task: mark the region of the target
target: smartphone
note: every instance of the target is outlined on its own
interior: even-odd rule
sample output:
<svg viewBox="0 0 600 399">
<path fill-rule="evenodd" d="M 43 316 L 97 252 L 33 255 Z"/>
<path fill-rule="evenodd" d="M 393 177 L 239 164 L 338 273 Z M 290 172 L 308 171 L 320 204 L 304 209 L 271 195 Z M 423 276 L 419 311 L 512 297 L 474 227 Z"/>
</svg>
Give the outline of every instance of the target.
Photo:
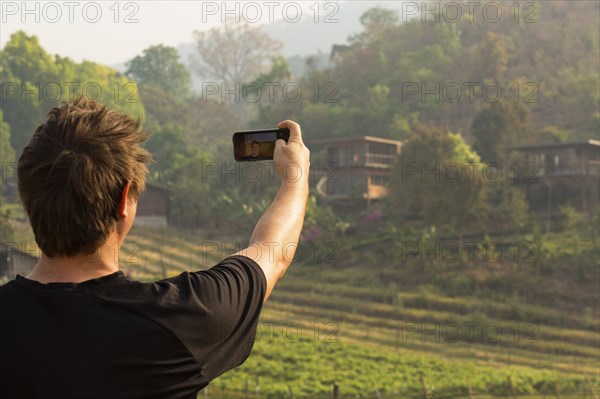
<svg viewBox="0 0 600 399">
<path fill-rule="evenodd" d="M 279 128 L 275 129 L 266 129 L 246 131 L 234 132 L 232 140 L 233 140 L 234 156 L 235 160 L 239 162 L 248 161 L 253 161 L 272 160 L 274 152 L 276 139 L 282 139 L 288 142 L 290 133 L 288 128 Z"/>
</svg>

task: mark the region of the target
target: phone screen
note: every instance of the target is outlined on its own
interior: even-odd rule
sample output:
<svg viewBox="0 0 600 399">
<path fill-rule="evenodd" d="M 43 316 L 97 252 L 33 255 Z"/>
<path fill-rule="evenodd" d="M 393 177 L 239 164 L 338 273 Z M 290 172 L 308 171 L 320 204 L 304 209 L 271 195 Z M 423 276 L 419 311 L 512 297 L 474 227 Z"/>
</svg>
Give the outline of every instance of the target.
<svg viewBox="0 0 600 399">
<path fill-rule="evenodd" d="M 287 142 L 289 138 L 289 129 L 264 129 L 262 130 L 244 131 L 234 133 L 233 137 L 234 157 L 236 161 L 249 161 L 272 160 L 275 147 L 275 141 L 278 139 L 283 139 Z"/>
</svg>

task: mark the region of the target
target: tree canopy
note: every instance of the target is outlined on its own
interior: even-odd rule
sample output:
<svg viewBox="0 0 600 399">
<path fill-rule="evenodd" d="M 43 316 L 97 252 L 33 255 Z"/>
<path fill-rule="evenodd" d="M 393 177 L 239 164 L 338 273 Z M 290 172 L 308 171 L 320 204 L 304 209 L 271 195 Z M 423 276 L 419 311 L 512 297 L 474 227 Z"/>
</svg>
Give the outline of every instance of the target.
<svg viewBox="0 0 600 399">
<path fill-rule="evenodd" d="M 140 86 L 151 86 L 160 88 L 161 90 L 174 96 L 187 97 L 190 92 L 191 76 L 189 71 L 186 66 L 179 61 L 179 56 L 176 48 L 160 45 L 152 46 L 144 50 L 142 55 L 138 55 L 126 63 L 128 70 L 124 73 L 129 77 L 137 81 Z"/>
</svg>

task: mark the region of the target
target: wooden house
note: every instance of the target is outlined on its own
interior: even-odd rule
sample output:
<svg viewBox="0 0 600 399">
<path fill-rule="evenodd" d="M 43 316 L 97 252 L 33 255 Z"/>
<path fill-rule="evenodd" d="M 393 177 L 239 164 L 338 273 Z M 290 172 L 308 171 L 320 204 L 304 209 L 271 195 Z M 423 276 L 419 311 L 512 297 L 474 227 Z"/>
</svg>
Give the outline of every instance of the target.
<svg viewBox="0 0 600 399">
<path fill-rule="evenodd" d="M 168 223 L 167 214 L 168 216 L 168 204 L 169 190 L 154 184 L 146 183 L 146 190 L 141 195 L 137 205 L 137 209 L 136 218 L 134 223 L 141 226 L 166 226 Z"/>
<path fill-rule="evenodd" d="M 391 174 L 393 165 L 400 151 L 401 145 L 399 141 L 369 136 L 350 138 L 322 140 L 311 143 L 322 147 L 325 155 L 325 165 L 319 165 L 322 177 L 318 180 L 317 191 L 322 197 L 337 200 L 351 200 L 362 199 L 367 201 L 368 206 L 372 200 L 378 200 L 388 194 Z"/>
<path fill-rule="evenodd" d="M 568 204 L 583 212 L 592 211 L 598 208 L 599 203 L 600 161 L 600 141 L 594 140 L 585 141 L 518 146 L 510 148 L 522 154 L 518 163 L 519 176 L 515 176 L 515 180 L 525 191 L 531 207 L 536 210 L 544 210 L 550 213 L 559 206 Z"/>
</svg>

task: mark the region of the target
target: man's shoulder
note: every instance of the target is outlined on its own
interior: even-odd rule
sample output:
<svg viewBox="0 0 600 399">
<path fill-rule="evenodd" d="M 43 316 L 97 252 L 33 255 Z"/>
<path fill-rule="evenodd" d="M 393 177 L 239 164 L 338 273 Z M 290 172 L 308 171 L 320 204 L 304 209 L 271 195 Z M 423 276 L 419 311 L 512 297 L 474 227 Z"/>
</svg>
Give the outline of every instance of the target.
<svg viewBox="0 0 600 399">
<path fill-rule="evenodd" d="M 19 303 L 18 299 L 22 297 L 23 293 L 22 291 L 18 289 L 18 285 L 15 282 L 15 280 L 12 280 L 7 283 L 0 286 L 0 313 L 4 309 L 9 306 L 13 306 L 18 303 Z"/>
<path fill-rule="evenodd" d="M 7 284 L 0 285 L 0 298 L 1 298 L 8 295 L 14 295 L 19 291 L 15 290 L 15 284 L 16 286 L 15 280 L 12 280 L 6 283 Z"/>
</svg>

